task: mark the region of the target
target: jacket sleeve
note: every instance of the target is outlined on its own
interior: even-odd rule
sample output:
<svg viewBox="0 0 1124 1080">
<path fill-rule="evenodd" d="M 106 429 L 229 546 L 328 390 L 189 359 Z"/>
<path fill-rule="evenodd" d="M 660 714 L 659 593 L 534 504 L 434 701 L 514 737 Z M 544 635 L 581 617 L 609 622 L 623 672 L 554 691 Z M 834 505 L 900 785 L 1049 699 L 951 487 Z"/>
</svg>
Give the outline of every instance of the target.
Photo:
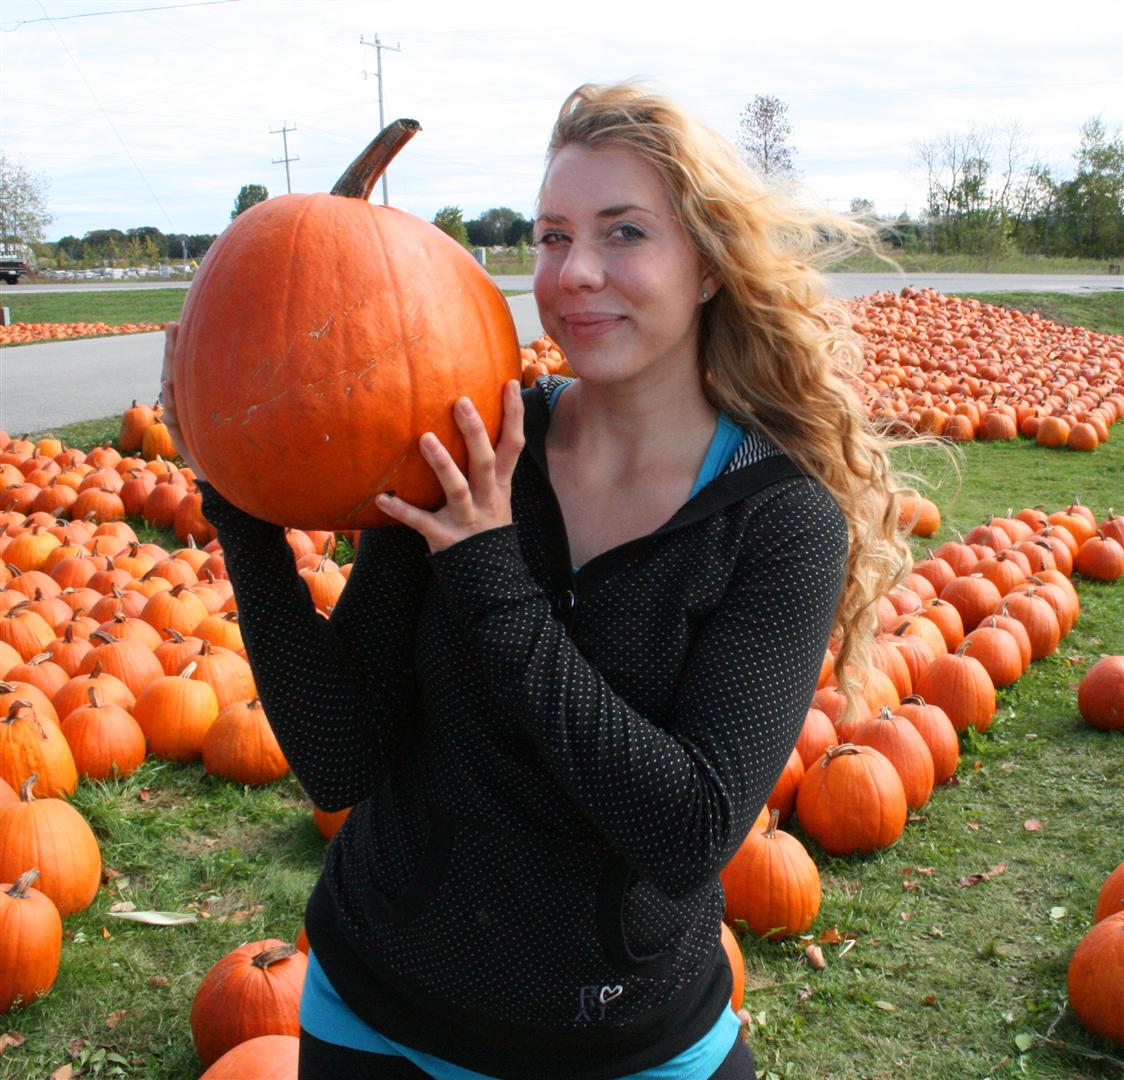
<svg viewBox="0 0 1124 1080">
<path fill-rule="evenodd" d="M 403 725 L 410 724 L 415 714 L 414 633 L 421 596 L 430 577 L 424 540 L 412 530 L 397 525 L 363 531 L 347 586 L 328 620 L 319 615 L 299 574 L 283 528 L 252 517 L 230 504 L 210 484 L 200 483 L 206 517 L 215 525 L 238 605 L 240 626 L 265 712 L 294 773 L 317 806 L 329 811 L 354 805 L 374 789 Z"/>
<path fill-rule="evenodd" d="M 432 556 L 436 574 L 478 642 L 484 670 L 499 703 L 512 711 L 534 740 L 545 763 L 608 842 L 639 872 L 670 896 L 690 895 L 721 870 L 748 832 L 793 748 L 815 687 L 841 587 L 847 549 L 847 529 L 841 510 L 822 488 L 802 478 L 767 493 L 754 516 L 723 603 L 703 624 L 692 646 L 670 724 L 658 727 L 629 706 L 583 656 L 551 613 L 549 601 L 523 564 L 512 526 L 480 534 Z"/>
</svg>

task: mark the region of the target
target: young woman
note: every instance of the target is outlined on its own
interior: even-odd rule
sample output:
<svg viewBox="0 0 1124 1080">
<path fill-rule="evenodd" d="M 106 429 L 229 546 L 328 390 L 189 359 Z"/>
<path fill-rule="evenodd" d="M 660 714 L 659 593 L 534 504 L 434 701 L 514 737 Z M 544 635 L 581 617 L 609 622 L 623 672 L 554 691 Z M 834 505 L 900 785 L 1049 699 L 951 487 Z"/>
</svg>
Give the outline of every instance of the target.
<svg viewBox="0 0 1124 1080">
<path fill-rule="evenodd" d="M 313 954 L 302 1007 L 302 1077 L 753 1078 L 752 1058 L 730 1005 L 731 975 L 718 936 L 724 901 L 717 874 L 743 839 L 795 743 L 832 630 L 841 641 L 840 664 L 861 664 L 854 645 L 871 628 L 875 599 L 905 564 L 889 471 L 841 368 L 855 349 L 807 260 L 827 235 L 860 235 L 859 229 L 770 193 L 722 140 L 666 100 L 625 85 L 580 88 L 565 102 L 553 134 L 537 217 L 535 293 L 544 327 L 565 352 L 576 378 L 543 378 L 530 390 L 504 388 L 504 428 L 494 449 L 467 398 L 454 408 L 470 457 L 466 476 L 431 434 L 419 444 L 447 494 L 443 508 L 431 513 L 386 496 L 381 507 L 401 525 L 363 532 L 350 582 L 328 621 L 315 615 L 280 528 L 248 517 L 203 483 L 206 514 L 218 527 L 262 701 L 295 773 L 321 808 L 355 807 L 331 845 L 305 917 Z M 166 403 L 174 422 L 174 387 L 165 382 Z"/>
</svg>

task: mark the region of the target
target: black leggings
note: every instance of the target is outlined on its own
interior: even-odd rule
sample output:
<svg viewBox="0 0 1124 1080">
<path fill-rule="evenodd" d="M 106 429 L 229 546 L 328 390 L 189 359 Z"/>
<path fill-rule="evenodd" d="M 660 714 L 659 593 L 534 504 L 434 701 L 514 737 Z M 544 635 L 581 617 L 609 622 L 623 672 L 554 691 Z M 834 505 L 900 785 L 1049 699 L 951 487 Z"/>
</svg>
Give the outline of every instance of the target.
<svg viewBox="0 0 1124 1080">
<path fill-rule="evenodd" d="M 324 1042 L 302 1029 L 300 1035 L 299 1080 L 398 1080 L 402 1078 L 425 1078 L 429 1075 L 404 1057 L 365 1052 Z M 710 1080 L 757 1080 L 753 1057 L 740 1031 L 731 1050 L 712 1076 Z"/>
</svg>

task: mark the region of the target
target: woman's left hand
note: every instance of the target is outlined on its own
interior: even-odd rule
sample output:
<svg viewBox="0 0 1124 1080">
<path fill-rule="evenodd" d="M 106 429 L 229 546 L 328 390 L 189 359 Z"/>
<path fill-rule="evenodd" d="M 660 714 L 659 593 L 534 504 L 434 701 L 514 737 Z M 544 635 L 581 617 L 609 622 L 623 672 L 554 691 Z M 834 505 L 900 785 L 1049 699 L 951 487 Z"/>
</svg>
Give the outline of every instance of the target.
<svg viewBox="0 0 1124 1080">
<path fill-rule="evenodd" d="M 432 554 L 478 533 L 512 523 L 511 504 L 511 481 L 517 460 L 524 444 L 523 425 L 523 404 L 518 381 L 510 380 L 503 389 L 503 420 L 499 440 L 493 450 L 484 422 L 468 398 L 460 398 L 454 406 L 454 415 L 468 450 L 468 477 L 463 474 L 448 451 L 433 433 L 426 433 L 419 441 L 421 453 L 433 469 L 445 493 L 445 505 L 435 512 L 427 512 L 392 495 L 380 494 L 376 500 L 379 510 L 423 535 Z"/>
</svg>

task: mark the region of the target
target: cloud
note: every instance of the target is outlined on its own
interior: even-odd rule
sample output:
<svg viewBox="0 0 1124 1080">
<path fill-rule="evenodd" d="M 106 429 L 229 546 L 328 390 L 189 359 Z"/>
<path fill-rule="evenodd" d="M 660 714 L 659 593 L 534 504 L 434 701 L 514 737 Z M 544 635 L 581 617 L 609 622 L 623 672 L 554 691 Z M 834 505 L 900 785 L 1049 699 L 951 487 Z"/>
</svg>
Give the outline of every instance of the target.
<svg viewBox="0 0 1124 1080">
<path fill-rule="evenodd" d="M 562 98 L 578 83 L 646 76 L 725 135 L 735 136 L 740 109 L 757 93 L 774 93 L 788 103 L 798 164 L 807 183 L 835 206 L 863 194 L 889 214 L 923 200 L 910 144 L 918 139 L 976 124 L 1019 120 L 1040 157 L 1065 173 L 1085 119 L 1100 112 L 1111 129 L 1121 123 L 1122 81 L 1119 44 L 1124 18 L 1118 4 L 1097 0 L 1082 5 L 1081 18 L 1059 18 L 1056 4 L 950 0 L 920 17 L 884 2 L 753 5 L 716 0 L 702 8 L 679 6 L 660 16 L 650 4 L 576 0 L 558 9 L 497 0 L 486 8 L 443 0 L 311 3 L 305 0 L 243 0 L 193 5 L 187 0 L 46 0 L 47 22 L 37 0 L 5 0 L 0 24 L 7 91 L 0 100 L 4 149 L 50 177 L 51 236 L 150 223 L 166 231 L 215 232 L 226 226 L 236 193 L 245 182 L 264 183 L 274 195 L 285 191 L 281 136 L 269 131 L 288 121 L 293 190 L 326 190 L 379 126 L 374 50 L 359 37 L 402 47 L 383 53 L 385 116 L 413 116 L 424 126 L 389 173 L 392 202 L 427 217 L 451 202 L 472 216 L 502 204 L 530 214 L 549 130 Z"/>
</svg>

